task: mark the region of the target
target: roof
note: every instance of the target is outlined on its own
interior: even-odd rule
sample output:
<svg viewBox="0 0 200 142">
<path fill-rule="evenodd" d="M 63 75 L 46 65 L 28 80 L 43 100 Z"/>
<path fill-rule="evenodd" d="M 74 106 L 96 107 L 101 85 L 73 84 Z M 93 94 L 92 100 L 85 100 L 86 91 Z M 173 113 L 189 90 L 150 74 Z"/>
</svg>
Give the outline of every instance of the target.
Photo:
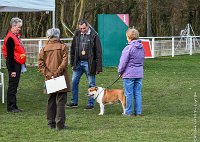
<svg viewBox="0 0 200 142">
<path fill-rule="evenodd" d="M 0 5 L 0 12 L 26 12 L 24 11 L 28 12 L 41 11 L 55 11 L 55 0 L 1 0 Z"/>
</svg>

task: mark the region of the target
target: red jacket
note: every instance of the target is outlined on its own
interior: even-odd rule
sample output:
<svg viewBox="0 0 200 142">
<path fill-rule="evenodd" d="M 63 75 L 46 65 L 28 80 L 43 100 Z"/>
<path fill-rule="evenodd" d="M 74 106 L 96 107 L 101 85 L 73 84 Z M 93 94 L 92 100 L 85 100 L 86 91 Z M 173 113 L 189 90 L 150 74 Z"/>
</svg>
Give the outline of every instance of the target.
<svg viewBox="0 0 200 142">
<path fill-rule="evenodd" d="M 25 50 L 19 39 L 10 31 L 6 36 L 4 40 L 3 49 L 2 47 L 2 52 L 6 60 L 7 56 L 7 48 L 6 44 L 9 37 L 11 37 L 14 41 L 15 45 L 14 50 L 14 58 L 16 62 L 20 64 L 24 64 L 26 60 L 26 55 Z"/>
</svg>

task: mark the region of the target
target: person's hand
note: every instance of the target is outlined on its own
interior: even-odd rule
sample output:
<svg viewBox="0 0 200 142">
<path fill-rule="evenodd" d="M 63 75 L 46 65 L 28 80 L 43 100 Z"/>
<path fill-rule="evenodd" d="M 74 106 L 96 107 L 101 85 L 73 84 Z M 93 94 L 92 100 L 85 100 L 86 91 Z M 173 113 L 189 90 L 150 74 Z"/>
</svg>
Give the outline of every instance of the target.
<svg viewBox="0 0 200 142">
<path fill-rule="evenodd" d="M 53 74 L 49 72 L 50 73 L 47 73 L 45 77 L 47 78 L 45 79 L 49 79 L 47 80 L 52 79 Z"/>
<path fill-rule="evenodd" d="M 58 73 L 54 73 L 52 77 L 55 78 L 59 76 L 59 74 Z"/>
<path fill-rule="evenodd" d="M 16 77 L 16 72 L 11 72 L 11 77 Z"/>
<path fill-rule="evenodd" d="M 118 77 L 122 78 L 121 77 L 123 76 L 119 74 Z"/>
<path fill-rule="evenodd" d="M 26 57 L 26 55 L 25 54 L 21 54 L 20 57 L 20 59 L 22 59 Z"/>
</svg>

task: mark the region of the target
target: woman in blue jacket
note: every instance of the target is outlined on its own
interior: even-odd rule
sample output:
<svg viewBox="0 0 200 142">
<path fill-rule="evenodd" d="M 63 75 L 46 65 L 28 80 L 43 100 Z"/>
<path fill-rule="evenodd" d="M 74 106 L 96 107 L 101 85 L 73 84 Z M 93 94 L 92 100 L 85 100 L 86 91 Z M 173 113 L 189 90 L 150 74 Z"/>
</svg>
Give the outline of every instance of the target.
<svg viewBox="0 0 200 142">
<path fill-rule="evenodd" d="M 144 60 L 144 49 L 141 40 L 137 39 L 139 38 L 139 31 L 133 28 L 131 28 L 126 31 L 126 35 L 128 43 L 128 45 L 123 49 L 122 54 L 120 58 L 120 62 L 118 66 L 118 72 L 119 76 L 123 78 L 124 90 L 126 98 L 126 106 L 125 115 L 131 116 L 133 113 L 133 100 L 134 102 L 134 115 L 139 117 L 142 113 L 142 96 L 141 92 L 142 88 L 143 68 Z"/>
</svg>

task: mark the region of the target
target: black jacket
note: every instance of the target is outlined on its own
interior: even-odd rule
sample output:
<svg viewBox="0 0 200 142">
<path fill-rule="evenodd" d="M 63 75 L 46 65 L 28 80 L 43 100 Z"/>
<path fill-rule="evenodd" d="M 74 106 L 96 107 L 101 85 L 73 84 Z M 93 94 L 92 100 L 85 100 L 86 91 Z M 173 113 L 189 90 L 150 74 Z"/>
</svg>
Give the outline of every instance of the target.
<svg viewBox="0 0 200 142">
<path fill-rule="evenodd" d="M 102 49 L 101 45 L 100 40 L 97 34 L 94 30 L 90 29 L 91 30 L 90 35 L 90 39 L 88 55 L 88 60 L 89 74 L 95 74 L 99 72 L 102 72 Z M 79 30 L 76 30 L 72 42 L 70 53 L 70 61 L 71 66 L 72 66 L 76 67 L 78 60 L 78 49 L 81 33 Z"/>
</svg>

